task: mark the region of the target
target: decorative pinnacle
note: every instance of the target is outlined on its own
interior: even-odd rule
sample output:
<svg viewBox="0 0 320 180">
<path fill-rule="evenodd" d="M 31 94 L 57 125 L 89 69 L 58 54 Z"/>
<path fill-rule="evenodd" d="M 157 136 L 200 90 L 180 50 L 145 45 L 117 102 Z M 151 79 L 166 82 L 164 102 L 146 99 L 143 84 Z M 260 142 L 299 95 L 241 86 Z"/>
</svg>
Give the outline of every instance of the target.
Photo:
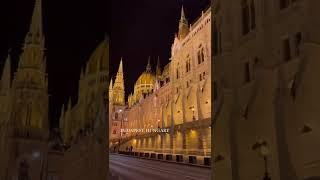
<svg viewBox="0 0 320 180">
<path fill-rule="evenodd" d="M 148 62 L 146 69 L 146 72 L 151 72 L 151 66 L 150 61 L 150 57 L 149 55 Z"/>
</svg>

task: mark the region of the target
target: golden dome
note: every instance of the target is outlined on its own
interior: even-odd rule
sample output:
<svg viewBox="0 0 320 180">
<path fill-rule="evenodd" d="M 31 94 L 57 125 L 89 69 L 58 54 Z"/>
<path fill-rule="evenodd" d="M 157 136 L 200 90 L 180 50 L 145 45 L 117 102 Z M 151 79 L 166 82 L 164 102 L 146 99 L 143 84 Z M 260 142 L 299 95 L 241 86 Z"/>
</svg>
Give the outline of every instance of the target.
<svg viewBox="0 0 320 180">
<path fill-rule="evenodd" d="M 153 86 L 155 82 L 155 76 L 151 73 L 147 72 L 143 72 L 140 76 L 136 82 L 135 86 L 136 84 L 136 86 L 147 85 L 151 85 Z"/>
<path fill-rule="evenodd" d="M 99 71 L 107 71 L 108 69 L 108 60 L 109 48 L 107 40 L 107 38 L 100 43 L 91 56 L 87 65 L 87 70 L 86 68 L 87 73 L 95 73 Z"/>
</svg>

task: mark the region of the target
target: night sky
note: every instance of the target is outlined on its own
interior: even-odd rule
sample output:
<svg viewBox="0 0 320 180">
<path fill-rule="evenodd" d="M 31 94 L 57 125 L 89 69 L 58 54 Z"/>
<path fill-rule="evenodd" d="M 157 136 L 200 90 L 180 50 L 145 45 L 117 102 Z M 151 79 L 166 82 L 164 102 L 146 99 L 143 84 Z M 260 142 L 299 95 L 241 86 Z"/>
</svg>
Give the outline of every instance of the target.
<svg viewBox="0 0 320 180">
<path fill-rule="evenodd" d="M 80 74 L 80 69 L 85 66 L 86 62 L 95 48 L 104 38 L 106 33 L 110 35 L 111 42 L 110 46 L 111 58 L 110 67 L 111 77 L 115 76 L 121 56 L 124 58 L 124 73 L 125 78 L 126 94 L 132 91 L 134 83 L 146 66 L 148 57 L 151 56 L 153 68 L 155 68 L 157 56 L 160 56 L 161 66 L 167 65 L 170 54 L 171 45 L 178 27 L 178 23 L 182 3 L 181 0 L 94 0 L 87 1 L 70 0 L 43 0 L 43 12 L 44 30 L 46 41 L 47 70 L 49 79 L 50 109 L 50 120 L 52 127 L 57 126 L 62 103 L 66 104 L 70 96 L 74 105 L 76 103 L 78 91 L 78 82 Z M 33 0 L 2 0 L 0 4 L 0 73 L 10 48 L 11 49 L 12 63 L 12 71 L 16 71 L 17 64 L 25 36 L 28 31 L 33 8 Z M 185 12 L 189 23 L 194 21 L 209 4 L 209 0 L 184 0 L 183 4 L 185 8 Z"/>
</svg>

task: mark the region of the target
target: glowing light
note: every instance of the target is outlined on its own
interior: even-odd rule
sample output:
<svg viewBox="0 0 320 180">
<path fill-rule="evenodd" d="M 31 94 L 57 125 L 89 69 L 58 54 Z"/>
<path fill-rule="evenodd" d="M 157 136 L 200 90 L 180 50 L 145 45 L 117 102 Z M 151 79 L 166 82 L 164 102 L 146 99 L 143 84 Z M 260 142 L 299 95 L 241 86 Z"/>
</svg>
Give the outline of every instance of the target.
<svg viewBox="0 0 320 180">
<path fill-rule="evenodd" d="M 36 151 L 35 150 L 32 154 L 32 156 L 34 159 L 38 159 L 40 156 L 40 152 Z"/>
</svg>

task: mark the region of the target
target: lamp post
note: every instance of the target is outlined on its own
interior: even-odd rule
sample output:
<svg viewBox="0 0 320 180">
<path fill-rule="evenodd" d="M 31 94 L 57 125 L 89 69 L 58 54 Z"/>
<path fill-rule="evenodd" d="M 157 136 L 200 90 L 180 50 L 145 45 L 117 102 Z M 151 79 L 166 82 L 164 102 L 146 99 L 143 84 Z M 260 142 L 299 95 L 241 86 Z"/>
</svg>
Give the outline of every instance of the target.
<svg viewBox="0 0 320 180">
<path fill-rule="evenodd" d="M 258 151 L 259 154 L 263 157 L 264 161 L 265 171 L 264 175 L 263 180 L 271 180 L 271 177 L 269 176 L 268 169 L 268 161 L 267 157 L 269 154 L 269 148 L 267 142 L 265 141 L 260 140 L 260 141 L 254 144 L 252 148 L 253 150 Z"/>
</svg>

